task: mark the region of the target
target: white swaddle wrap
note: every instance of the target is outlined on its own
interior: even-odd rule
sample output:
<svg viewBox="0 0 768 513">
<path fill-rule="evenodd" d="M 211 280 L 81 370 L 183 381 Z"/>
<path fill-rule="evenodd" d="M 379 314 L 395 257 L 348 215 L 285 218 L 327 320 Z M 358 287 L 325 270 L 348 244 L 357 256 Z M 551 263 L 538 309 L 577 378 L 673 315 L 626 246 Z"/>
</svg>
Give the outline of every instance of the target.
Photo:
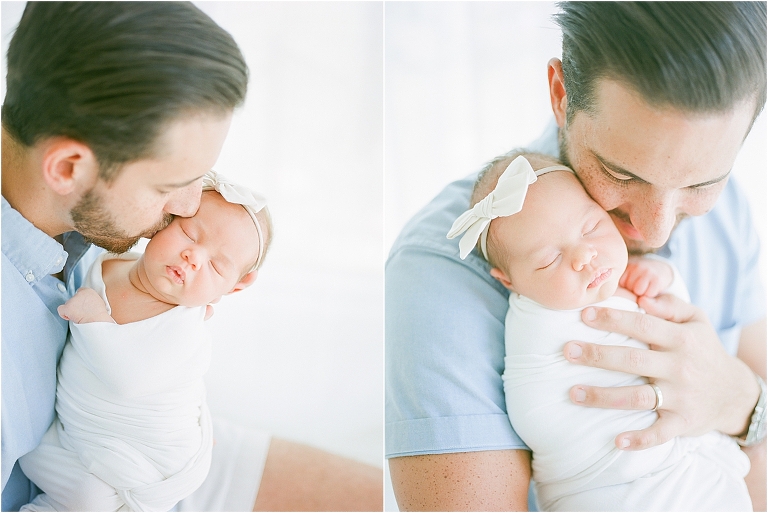
<svg viewBox="0 0 768 513">
<path fill-rule="evenodd" d="M 679 438 L 645 451 L 620 451 L 615 446 L 614 439 L 620 432 L 647 428 L 657 420 L 656 412 L 589 408 L 573 404 L 569 397 L 569 389 L 578 383 L 604 387 L 627 386 L 647 383 L 647 379 L 628 374 L 572 364 L 563 357 L 565 342 L 577 340 L 607 345 L 618 345 L 647 348 L 646 344 L 622 335 L 592 329 L 581 321 L 581 309 L 562 311 L 548 309 L 525 297 L 512 293 L 506 320 L 506 351 L 503 381 L 508 414 L 517 433 L 533 452 L 532 466 L 539 507 L 544 510 L 587 511 L 649 510 L 654 511 L 695 510 L 718 511 L 751 511 L 751 502 L 743 478 L 749 470 L 749 460 L 730 437 L 714 432 L 701 437 Z M 641 311 L 635 302 L 615 296 L 598 305 L 622 310 Z M 670 292 L 688 300 L 687 292 L 676 270 L 676 279 Z"/>
<path fill-rule="evenodd" d="M 22 462 L 25 473 L 54 500 L 70 509 L 159 511 L 168 511 L 202 484 L 210 467 L 212 444 L 211 418 L 205 399 L 204 375 L 210 364 L 211 342 L 203 326 L 206 307 L 189 308 L 177 306 L 164 313 L 142 321 L 120 325 L 103 322 L 70 325 L 71 333 L 59 363 L 56 408 L 58 417 L 41 445 Z M 114 493 L 99 492 L 103 497 L 68 497 L 74 486 L 61 484 L 68 479 L 84 479 L 84 473 L 92 474 L 114 489 Z M 95 289 L 105 301 L 110 312 L 101 275 L 101 262 L 116 255 L 104 255 L 93 264 L 84 285 Z M 78 468 L 59 468 L 54 464 L 57 438 L 61 448 L 75 453 Z M 139 256 L 129 254 L 117 258 L 133 259 Z"/>
</svg>

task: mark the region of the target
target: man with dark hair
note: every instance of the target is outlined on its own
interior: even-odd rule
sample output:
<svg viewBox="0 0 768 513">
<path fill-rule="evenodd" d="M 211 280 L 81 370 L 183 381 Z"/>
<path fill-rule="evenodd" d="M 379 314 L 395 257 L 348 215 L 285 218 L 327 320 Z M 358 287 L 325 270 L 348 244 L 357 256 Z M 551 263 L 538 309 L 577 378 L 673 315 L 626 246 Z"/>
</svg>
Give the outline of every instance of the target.
<svg viewBox="0 0 768 513">
<path fill-rule="evenodd" d="M 102 250 L 90 244 L 115 252 L 125 252 L 143 236 L 150 236 L 169 223 L 171 216 L 192 216 L 199 206 L 203 175 L 211 169 L 221 151 L 235 108 L 244 102 L 248 77 L 245 61 L 233 38 L 197 8 L 187 2 L 29 2 L 8 49 L 7 89 L 2 115 L 2 510 L 17 510 L 41 492 L 22 472 L 16 460 L 36 447 L 54 417 L 57 363 L 67 335 L 67 324 L 56 311 L 78 289 L 91 262 Z M 215 446 L 211 471 L 205 485 L 178 506 L 180 510 L 372 509 L 381 504 L 381 476 L 367 466 L 311 448 L 228 425 L 214 425 Z"/>
<path fill-rule="evenodd" d="M 653 384 L 610 390 L 579 384 L 570 389 L 571 401 L 589 407 L 658 410 L 659 419 L 642 431 L 616 433 L 615 445 L 626 450 L 643 450 L 678 436 L 697 435 L 714 429 L 737 438 L 753 464 L 747 481 L 755 510 L 765 509 L 765 300 L 758 269 L 759 244 L 744 195 L 729 175 L 740 147 L 766 100 L 766 3 L 565 2 L 556 18 L 563 31 L 563 61 L 551 59 L 548 69 L 549 94 L 556 122 L 528 149 L 558 157 L 573 168 L 591 196 L 609 212 L 632 253 L 656 252 L 677 264 L 692 295 L 690 306 L 669 295 L 639 302 L 648 315 L 590 308 L 582 313 L 583 322 L 595 328 L 625 334 L 650 344 L 650 351 L 572 341 L 565 345 L 564 355 L 571 363 L 647 376 Z M 456 242 L 444 238 L 454 220 L 466 209 L 475 176 L 451 184 L 406 226 L 391 251 L 386 270 L 387 455 L 398 505 L 404 510 L 496 510 L 525 509 L 530 475 L 530 453 L 506 420 L 501 376 L 504 353 L 503 333 L 508 293 L 490 277 L 488 264 L 473 252 L 462 262 Z"/>
</svg>

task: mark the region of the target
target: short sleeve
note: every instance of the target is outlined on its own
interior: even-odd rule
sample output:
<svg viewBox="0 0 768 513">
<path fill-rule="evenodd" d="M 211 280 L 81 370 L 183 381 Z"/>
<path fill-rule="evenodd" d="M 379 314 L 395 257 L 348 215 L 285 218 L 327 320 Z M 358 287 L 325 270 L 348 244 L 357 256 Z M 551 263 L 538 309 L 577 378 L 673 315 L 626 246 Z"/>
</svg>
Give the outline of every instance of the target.
<svg viewBox="0 0 768 513">
<path fill-rule="evenodd" d="M 734 296 L 737 300 L 737 304 L 733 311 L 733 323 L 743 326 L 748 326 L 766 317 L 766 305 L 765 290 L 760 271 L 760 256 L 761 248 L 759 236 L 753 222 L 750 209 L 746 208 L 748 204 L 747 198 L 734 183 L 738 197 L 737 201 L 742 207 L 739 211 L 738 221 L 739 231 L 738 239 L 741 243 L 737 284 Z"/>
<path fill-rule="evenodd" d="M 387 263 L 385 276 L 386 400 L 386 456 L 391 457 L 427 454 L 527 448 L 514 431 L 506 414 L 501 374 L 504 368 L 504 321 L 508 305 L 508 292 L 490 276 L 488 265 L 474 252 L 463 262 L 458 256 L 458 240 L 448 241 L 445 236 L 452 222 L 466 207 L 472 180 L 452 184 L 407 226 L 394 246 Z"/>
</svg>

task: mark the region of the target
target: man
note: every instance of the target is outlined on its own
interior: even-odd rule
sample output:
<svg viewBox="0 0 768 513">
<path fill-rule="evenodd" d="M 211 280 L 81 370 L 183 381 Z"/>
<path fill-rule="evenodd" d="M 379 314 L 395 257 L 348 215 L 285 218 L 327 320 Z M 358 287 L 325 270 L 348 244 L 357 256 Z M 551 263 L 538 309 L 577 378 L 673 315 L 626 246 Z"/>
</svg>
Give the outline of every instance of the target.
<svg viewBox="0 0 768 513">
<path fill-rule="evenodd" d="M 68 329 L 55 310 L 77 290 L 90 263 L 100 250 L 89 243 L 117 252 L 127 251 L 141 236 L 150 236 L 169 222 L 171 215 L 192 216 L 200 201 L 202 176 L 215 163 L 229 128 L 233 110 L 245 99 L 248 73 L 241 53 L 232 37 L 191 4 L 178 2 L 102 3 L 29 3 L 8 50 L 7 92 L 2 111 L 2 298 L 2 510 L 17 510 L 40 493 L 19 468 L 17 459 L 35 447 L 53 418 L 57 364 Z M 321 451 L 221 423 L 214 428 L 216 443 L 210 477 L 196 493 L 179 504 L 179 510 L 375 509 L 381 505 L 380 471 Z"/>
<path fill-rule="evenodd" d="M 757 266 L 758 244 L 745 199 L 728 175 L 742 142 L 765 103 L 765 3 L 588 3 L 568 2 L 557 20 L 563 30 L 563 63 L 554 58 L 549 64 L 549 90 L 556 124 L 529 149 L 556 155 L 573 167 L 590 194 L 610 213 L 632 252 L 655 250 L 678 265 L 693 296 L 693 306 L 667 296 L 640 304 L 650 315 L 636 315 L 606 310 L 585 310 L 583 320 L 591 326 L 632 336 L 651 344 L 653 350 L 640 351 L 570 342 L 563 351 L 571 362 L 648 376 L 663 393 L 659 398 L 649 384 L 632 389 L 598 389 L 581 383 L 571 390 L 571 400 L 584 406 L 651 410 L 660 402 L 659 420 L 645 431 L 615 434 L 617 447 L 639 451 L 680 435 L 696 435 L 714 429 L 740 438 L 754 467 L 747 479 L 755 509 L 765 508 L 765 436 L 760 424 L 764 395 L 765 363 L 765 303 Z M 474 176 L 450 185 L 408 223 L 393 247 L 386 268 L 387 455 L 398 505 L 405 510 L 496 510 L 525 509 L 530 473 L 530 454 L 507 420 L 502 386 L 504 318 L 508 293 L 490 277 L 488 265 L 474 253 L 462 263 L 456 242 L 444 239 L 452 223 L 467 207 Z"/>
</svg>

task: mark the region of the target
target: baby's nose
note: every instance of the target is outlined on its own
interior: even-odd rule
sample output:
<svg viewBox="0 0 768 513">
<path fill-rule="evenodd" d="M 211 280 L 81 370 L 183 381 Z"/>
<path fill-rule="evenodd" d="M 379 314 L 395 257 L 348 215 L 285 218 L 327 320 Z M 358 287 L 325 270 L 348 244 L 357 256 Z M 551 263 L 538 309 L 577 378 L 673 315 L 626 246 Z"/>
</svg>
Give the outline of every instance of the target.
<svg viewBox="0 0 768 513">
<path fill-rule="evenodd" d="M 580 271 L 586 266 L 597 256 L 597 252 L 595 248 L 590 245 L 583 245 L 574 250 L 573 267 L 575 271 Z"/>
<path fill-rule="evenodd" d="M 200 266 L 200 262 L 199 255 L 194 251 L 190 249 L 187 249 L 182 252 L 182 258 L 196 271 Z"/>
</svg>

